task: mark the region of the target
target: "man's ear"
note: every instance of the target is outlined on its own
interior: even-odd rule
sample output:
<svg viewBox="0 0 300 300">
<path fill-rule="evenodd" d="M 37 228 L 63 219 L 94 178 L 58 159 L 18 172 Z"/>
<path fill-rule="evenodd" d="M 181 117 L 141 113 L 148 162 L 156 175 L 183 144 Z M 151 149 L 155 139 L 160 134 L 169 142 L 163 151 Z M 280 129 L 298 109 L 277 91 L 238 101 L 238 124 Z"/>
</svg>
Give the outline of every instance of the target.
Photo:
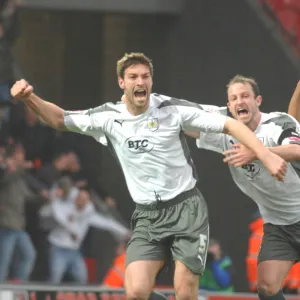
<svg viewBox="0 0 300 300">
<path fill-rule="evenodd" d="M 227 103 L 227 107 L 230 113 L 231 113 L 230 108 L 230 104 L 228 100 Z"/>
<path fill-rule="evenodd" d="M 120 88 L 123 89 L 124 89 L 125 85 L 124 84 L 124 79 L 120 77 L 118 77 L 118 83 Z"/>
<path fill-rule="evenodd" d="M 262 95 L 261 97 L 260 95 L 256 97 L 256 103 L 258 107 L 260 107 L 262 102 Z"/>
</svg>

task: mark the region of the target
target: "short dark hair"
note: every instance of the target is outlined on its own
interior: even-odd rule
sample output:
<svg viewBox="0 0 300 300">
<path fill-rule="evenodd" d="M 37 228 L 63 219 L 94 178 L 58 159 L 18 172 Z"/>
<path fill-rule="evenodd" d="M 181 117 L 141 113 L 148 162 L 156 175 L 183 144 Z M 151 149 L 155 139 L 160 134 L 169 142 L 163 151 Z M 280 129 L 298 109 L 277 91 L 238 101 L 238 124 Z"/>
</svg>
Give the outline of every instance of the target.
<svg viewBox="0 0 300 300">
<path fill-rule="evenodd" d="M 124 74 L 126 69 L 132 65 L 141 64 L 148 66 L 150 70 L 151 76 L 153 76 L 153 65 L 151 59 L 146 56 L 145 54 L 141 53 L 132 53 L 128 54 L 126 53 L 121 59 L 117 61 L 117 76 L 122 78 L 123 80 L 124 78 Z"/>
<path fill-rule="evenodd" d="M 226 87 L 227 87 L 227 89 L 232 85 L 236 83 L 240 83 L 245 84 L 247 83 L 250 84 L 254 93 L 255 97 L 258 97 L 260 94 L 260 92 L 258 84 L 254 78 L 250 77 L 246 77 L 242 75 L 236 75 L 230 80 Z"/>
</svg>

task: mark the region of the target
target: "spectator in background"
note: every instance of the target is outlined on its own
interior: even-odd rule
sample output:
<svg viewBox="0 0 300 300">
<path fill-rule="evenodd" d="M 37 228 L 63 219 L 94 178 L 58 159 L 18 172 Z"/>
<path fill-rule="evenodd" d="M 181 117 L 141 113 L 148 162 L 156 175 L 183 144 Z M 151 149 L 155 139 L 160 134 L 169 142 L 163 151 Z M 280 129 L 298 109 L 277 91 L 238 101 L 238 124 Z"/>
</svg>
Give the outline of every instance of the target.
<svg viewBox="0 0 300 300">
<path fill-rule="evenodd" d="M 45 183 L 49 188 L 53 186 L 58 179 L 65 175 L 71 177 L 72 173 L 77 173 L 80 169 L 80 163 L 77 156 L 73 151 L 68 153 L 64 153 L 60 154 L 51 162 L 45 164 L 38 169 L 36 173 L 38 179 Z"/>
<path fill-rule="evenodd" d="M 257 293 L 257 286 L 258 280 L 257 275 L 258 253 L 259 255 L 260 248 L 264 233 L 263 226 L 264 222 L 259 210 L 253 214 L 252 220 L 249 225 L 249 228 L 251 232 L 248 242 L 248 253 L 246 259 L 246 266 L 247 278 L 249 286 L 249 291 Z M 300 286 L 300 262 L 293 265 L 283 284 L 283 289 L 285 293 L 298 293 Z"/>
<path fill-rule="evenodd" d="M 211 238 L 209 242 L 208 252 L 207 257 L 206 263 L 206 267 L 203 274 L 200 278 L 200 282 L 199 287 L 204 290 L 210 291 L 221 292 L 233 292 L 234 290 L 232 282 L 232 262 L 230 257 L 223 255 L 220 243 L 215 239 Z"/>
<path fill-rule="evenodd" d="M 247 278 L 250 292 L 257 292 L 257 265 L 258 261 L 257 261 L 263 235 L 263 219 L 260 214 L 258 210 L 253 216 L 253 220 L 250 222 L 249 227 L 251 233 L 249 237 L 248 244 L 248 253 L 246 259 L 246 264 Z"/>
<path fill-rule="evenodd" d="M 11 134 L 14 139 L 20 141 L 24 146 L 26 153 L 26 159 L 33 161 L 36 168 L 38 168 L 45 163 L 51 162 L 53 160 L 55 151 L 55 130 L 52 129 L 46 126 L 40 121 L 38 117 L 30 108 L 23 105 L 21 110 L 25 110 L 25 115 L 12 123 L 11 128 Z"/>
<path fill-rule="evenodd" d="M 13 142 L 13 140 L 10 133 L 10 124 L 6 117 L 6 109 L 8 104 L 5 102 L 1 102 L 0 100 L 0 146 L 5 146 Z"/>
<path fill-rule="evenodd" d="M 49 196 L 52 202 L 57 201 L 68 202 L 72 203 L 76 201 L 76 198 L 80 192 L 78 188 L 74 186 L 73 182 L 68 176 L 63 176 L 52 186 L 49 192 Z M 47 204 L 40 209 L 40 216 L 42 216 L 39 221 L 41 227 L 44 231 L 49 232 L 49 230 L 53 229 L 57 224 L 53 217 L 52 210 L 53 209 L 51 204 Z"/>
<path fill-rule="evenodd" d="M 72 179 L 67 176 L 62 176 L 52 188 L 51 191 L 52 195 L 51 198 L 54 199 L 65 201 L 75 201 L 75 200 L 79 193 L 79 189 L 75 186 L 72 180 Z"/>
<path fill-rule="evenodd" d="M 1 187 L 0 192 L 0 281 L 7 281 L 13 255 L 16 254 L 17 260 L 14 264 L 14 270 L 12 277 L 14 280 L 27 281 L 33 267 L 36 255 L 34 247 L 28 234 L 25 230 L 25 205 L 28 200 L 46 200 L 40 196 L 37 196 L 32 193 L 27 184 L 26 175 L 26 169 L 30 163 L 25 161 L 24 157 L 25 155 L 24 150 L 21 144 L 15 144 L 7 149 L 5 155 L 7 156 L 2 158 L 0 173 L 0 183 Z"/>
<path fill-rule="evenodd" d="M 80 190 L 79 194 L 76 197 L 75 201 L 67 201 L 64 199 L 54 199 L 51 205 L 51 211 L 47 210 L 43 210 L 41 213 L 42 217 L 48 217 L 51 215 L 58 224 L 51 230 L 49 235 L 50 251 L 50 282 L 55 283 L 60 283 L 65 273 L 69 273 L 76 282 L 85 283 L 87 282 L 87 271 L 80 249 L 81 244 L 88 230 L 89 226 L 93 226 L 98 228 L 107 230 L 120 235 L 123 237 L 128 236 L 130 231 L 119 223 L 111 219 L 96 213 L 94 206 L 91 202 L 89 193 L 85 190 Z"/>
</svg>

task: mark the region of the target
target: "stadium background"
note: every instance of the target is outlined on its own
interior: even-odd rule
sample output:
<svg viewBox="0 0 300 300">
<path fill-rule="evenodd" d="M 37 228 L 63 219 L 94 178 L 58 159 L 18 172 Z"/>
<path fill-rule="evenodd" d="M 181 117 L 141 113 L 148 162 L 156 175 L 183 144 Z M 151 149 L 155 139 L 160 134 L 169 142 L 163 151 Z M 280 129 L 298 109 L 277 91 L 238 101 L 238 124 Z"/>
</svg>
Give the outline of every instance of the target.
<svg viewBox="0 0 300 300">
<path fill-rule="evenodd" d="M 85 1 L 87 8 L 82 4 L 75 9 L 77 1 L 66 0 L 54 1 L 38 0 L 27 0 L 21 14 L 22 33 L 15 47 L 16 56 L 21 67 L 37 88 L 41 96 L 62 106 L 67 109 L 79 109 L 97 106 L 108 101 L 117 102 L 122 95 L 116 83 L 115 62 L 126 52 L 143 52 L 154 60 L 154 92 L 186 99 L 204 104 L 214 104 L 222 106 L 226 104 L 226 82 L 237 73 L 252 76 L 259 82 L 264 101 L 263 111 L 287 111 L 288 102 L 299 78 L 300 67 L 298 54 L 287 42 L 276 24 L 267 16 L 256 0 L 202 0 L 160 1 L 102 1 L 97 5 L 90 1 Z M 208 203 L 212 236 L 219 238 L 225 250 L 234 259 L 236 289 L 240 292 L 247 291 L 246 275 L 244 262 L 247 251 L 248 225 L 256 206 L 234 186 L 226 166 L 218 154 L 197 150 L 194 142 L 190 141 L 192 156 L 200 176 L 199 185 Z M 125 184 L 121 170 L 108 151 L 89 138 L 80 137 L 85 155 L 94 158 L 93 163 L 88 166 L 93 178 L 103 183 L 111 195 L 118 200 L 119 208 L 125 220 L 129 220 L 134 207 Z M 87 240 L 86 247 L 92 256 L 101 257 L 102 264 L 98 266 L 98 277 L 102 275 L 111 260 L 111 254 L 101 244 Z M 109 236 L 102 233 L 108 244 L 112 243 Z"/>
</svg>

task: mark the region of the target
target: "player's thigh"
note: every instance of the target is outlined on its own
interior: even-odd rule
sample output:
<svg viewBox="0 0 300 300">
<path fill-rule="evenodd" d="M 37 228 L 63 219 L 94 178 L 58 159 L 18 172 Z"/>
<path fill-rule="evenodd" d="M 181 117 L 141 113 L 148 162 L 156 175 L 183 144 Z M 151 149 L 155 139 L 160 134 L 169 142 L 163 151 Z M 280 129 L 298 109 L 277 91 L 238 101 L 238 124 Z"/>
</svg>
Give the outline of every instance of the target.
<svg viewBox="0 0 300 300">
<path fill-rule="evenodd" d="M 167 250 L 164 245 L 160 243 L 155 243 L 148 240 L 149 239 L 138 237 L 140 238 L 134 238 L 129 241 L 126 252 L 126 261 L 125 282 L 125 286 L 126 294 L 128 299 L 137 298 L 148 298 L 154 286 L 156 277 L 158 273 L 163 267 L 167 258 Z"/>
<path fill-rule="evenodd" d="M 149 232 L 151 225 L 155 224 L 155 220 L 153 218 L 153 212 L 144 211 L 136 210 L 133 215 L 131 220 L 132 236 L 127 244 L 126 253 L 126 266 L 129 266 L 132 262 L 139 261 L 164 261 L 167 259 L 169 251 L 164 242 L 162 236 L 158 233 L 153 234 Z"/>
<path fill-rule="evenodd" d="M 126 267 L 125 276 L 125 285 L 126 295 L 128 299 L 148 299 L 149 295 L 150 295 L 155 284 L 155 280 L 158 273 L 164 266 L 164 261 L 160 260 L 138 260 L 132 262 Z"/>
<path fill-rule="evenodd" d="M 206 204 L 201 194 L 197 194 L 184 203 L 184 209 L 180 211 L 180 218 L 178 218 L 177 231 L 172 246 L 173 259 L 182 263 L 193 273 L 200 276 L 204 270 L 206 261 L 209 236 L 209 231 L 208 214 Z"/>
<path fill-rule="evenodd" d="M 281 288 L 287 274 L 295 261 L 299 260 L 299 251 L 295 247 L 295 242 L 291 237 L 291 233 L 286 232 L 286 226 L 282 226 L 270 224 L 264 224 L 264 234 L 263 239 L 261 244 L 261 248 L 258 257 L 258 287 L 266 289 L 276 290 Z"/>
</svg>

